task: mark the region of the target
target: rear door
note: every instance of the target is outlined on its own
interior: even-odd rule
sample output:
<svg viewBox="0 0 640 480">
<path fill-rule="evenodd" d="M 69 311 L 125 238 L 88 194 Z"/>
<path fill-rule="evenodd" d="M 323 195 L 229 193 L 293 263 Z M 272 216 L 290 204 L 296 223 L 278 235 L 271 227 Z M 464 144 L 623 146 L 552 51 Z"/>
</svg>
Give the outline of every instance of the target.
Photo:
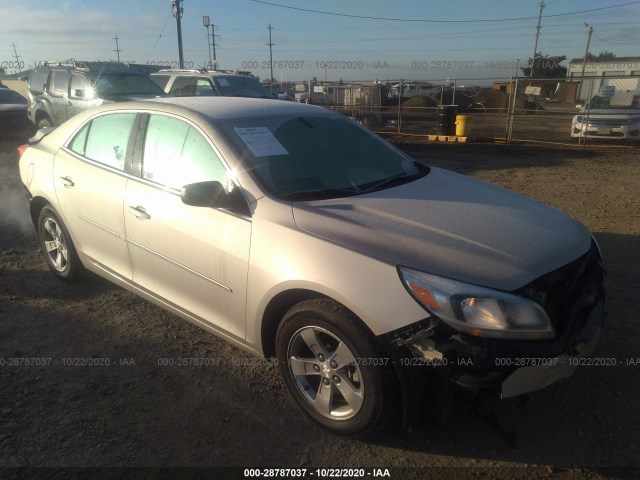
<svg viewBox="0 0 640 480">
<path fill-rule="evenodd" d="M 244 338 L 246 291 L 250 238 L 252 225 L 250 219 L 222 209 L 189 206 L 182 203 L 180 195 L 182 186 L 192 183 L 214 180 L 221 182 L 227 190 L 234 188 L 233 177 L 209 139 L 194 125 L 181 118 L 152 113 L 148 118 L 148 124 L 141 154 L 142 160 L 140 179 L 131 178 L 126 188 L 124 215 L 134 282 L 193 315 L 199 320 L 215 326 L 239 338 Z"/>
<path fill-rule="evenodd" d="M 132 273 L 125 237 L 123 210 L 123 201 L 127 179 L 127 158 L 131 155 L 137 122 L 137 113 L 108 113 L 95 118 L 85 124 L 68 144 L 59 150 L 54 161 L 54 175 L 55 189 L 66 224 L 74 238 L 76 246 L 93 262 L 127 279 L 131 279 Z"/>
</svg>

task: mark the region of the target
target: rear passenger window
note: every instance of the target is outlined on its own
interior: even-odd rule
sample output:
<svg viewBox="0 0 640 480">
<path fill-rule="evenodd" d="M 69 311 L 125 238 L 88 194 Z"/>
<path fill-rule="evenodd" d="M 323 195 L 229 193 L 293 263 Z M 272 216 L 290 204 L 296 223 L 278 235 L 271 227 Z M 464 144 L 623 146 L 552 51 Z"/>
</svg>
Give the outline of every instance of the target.
<svg viewBox="0 0 640 480">
<path fill-rule="evenodd" d="M 119 170 L 124 170 L 126 154 L 131 133 L 136 117 L 136 113 L 118 113 L 98 117 L 93 120 L 80 131 L 68 145 L 71 150 L 87 158 Z"/>
<path fill-rule="evenodd" d="M 82 156 L 85 156 L 86 143 L 87 135 L 89 130 L 90 124 L 86 124 L 82 129 L 74 138 L 69 145 L 69 148 L 76 153 Z"/>
<path fill-rule="evenodd" d="M 167 75 L 151 75 L 149 78 L 161 88 L 164 90 L 171 76 Z"/>
<path fill-rule="evenodd" d="M 170 94 L 173 96 L 194 96 L 196 91 L 196 79 L 193 77 L 177 77 L 172 86 Z"/>
</svg>

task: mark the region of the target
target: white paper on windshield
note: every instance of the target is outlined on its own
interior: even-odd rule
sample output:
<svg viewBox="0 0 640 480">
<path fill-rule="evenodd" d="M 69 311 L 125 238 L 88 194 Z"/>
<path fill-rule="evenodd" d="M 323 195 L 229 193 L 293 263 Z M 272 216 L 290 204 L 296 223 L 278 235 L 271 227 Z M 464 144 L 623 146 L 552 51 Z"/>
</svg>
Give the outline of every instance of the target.
<svg viewBox="0 0 640 480">
<path fill-rule="evenodd" d="M 225 78 L 218 78 L 217 81 L 221 86 L 226 87 L 230 86 L 230 82 Z"/>
<path fill-rule="evenodd" d="M 289 155 L 286 150 L 270 131 L 267 127 L 254 127 L 240 128 L 234 127 L 234 129 L 255 157 L 282 155 Z"/>
</svg>

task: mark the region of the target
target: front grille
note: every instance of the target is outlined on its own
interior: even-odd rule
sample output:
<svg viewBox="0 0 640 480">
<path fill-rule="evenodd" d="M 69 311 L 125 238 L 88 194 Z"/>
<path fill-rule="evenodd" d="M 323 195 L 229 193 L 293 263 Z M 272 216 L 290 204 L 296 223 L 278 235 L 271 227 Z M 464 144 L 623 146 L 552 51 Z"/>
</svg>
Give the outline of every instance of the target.
<svg viewBox="0 0 640 480">
<path fill-rule="evenodd" d="M 519 293 L 533 300 L 542 305 L 553 324 L 558 340 L 570 337 L 584 326 L 588 314 L 597 302 L 602 288 L 603 272 L 597 247 L 592 242 L 592 247 L 586 254 L 565 266 L 546 274 L 519 290 Z"/>
<path fill-rule="evenodd" d="M 623 126 L 627 124 L 627 119 L 599 118 L 588 118 L 588 126 L 601 127 L 618 128 Z"/>
</svg>

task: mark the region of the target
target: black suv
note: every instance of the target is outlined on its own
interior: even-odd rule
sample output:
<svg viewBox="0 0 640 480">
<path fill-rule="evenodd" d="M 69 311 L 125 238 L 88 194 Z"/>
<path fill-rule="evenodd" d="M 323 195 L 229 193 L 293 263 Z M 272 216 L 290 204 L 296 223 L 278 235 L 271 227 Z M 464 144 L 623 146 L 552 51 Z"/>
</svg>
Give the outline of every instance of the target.
<svg viewBox="0 0 640 480">
<path fill-rule="evenodd" d="M 69 63 L 46 63 L 41 67 L 36 68 L 30 75 L 28 80 L 29 98 L 28 117 L 39 128 L 59 125 L 69 118 L 89 108 L 105 103 L 167 96 L 148 76 L 149 72 L 144 65 L 130 65 L 114 62 L 81 62 L 76 61 Z"/>
<path fill-rule="evenodd" d="M 236 74 L 231 71 L 198 69 L 189 70 L 175 69 L 164 69 L 149 76 L 159 87 L 172 96 L 220 96 L 262 98 L 275 98 L 268 89 L 263 86 L 257 78 L 249 75 Z"/>
</svg>

